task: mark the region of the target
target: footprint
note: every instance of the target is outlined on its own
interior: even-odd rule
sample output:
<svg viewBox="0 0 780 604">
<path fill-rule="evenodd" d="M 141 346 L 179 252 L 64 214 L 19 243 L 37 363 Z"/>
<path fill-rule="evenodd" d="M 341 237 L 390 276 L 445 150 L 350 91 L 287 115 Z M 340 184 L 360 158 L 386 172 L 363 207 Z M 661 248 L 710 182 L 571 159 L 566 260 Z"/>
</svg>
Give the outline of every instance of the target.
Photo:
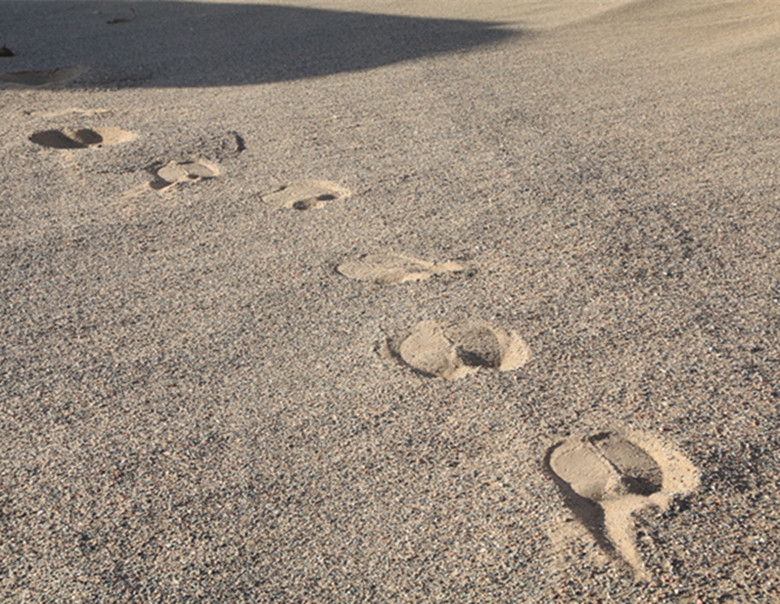
<svg viewBox="0 0 780 604">
<path fill-rule="evenodd" d="M 38 71 L 23 71 L 0 74 L 0 81 L 5 82 L 19 86 L 32 87 L 39 87 L 59 85 L 69 82 L 87 71 L 89 68 L 82 66 L 70 66 L 50 70 Z"/>
<path fill-rule="evenodd" d="M 629 438 L 613 432 L 605 432 L 586 438 L 572 438 L 557 444 L 548 451 L 546 463 L 553 476 L 563 491 L 571 508 L 605 549 L 617 553 L 640 575 L 644 575 L 644 565 L 634 543 L 632 514 L 651 505 L 665 510 L 674 495 L 692 492 L 698 484 L 698 475 L 694 467 L 679 454 L 640 434 L 634 434 Z"/>
<path fill-rule="evenodd" d="M 164 190 L 178 183 L 193 182 L 214 178 L 220 174 L 219 169 L 213 164 L 204 160 L 200 159 L 195 161 L 175 162 L 170 162 L 154 170 L 155 178 L 148 185 L 155 190 Z"/>
<path fill-rule="evenodd" d="M 120 17 L 111 19 L 106 22 L 107 24 L 112 25 L 124 23 L 128 23 L 136 19 L 137 16 L 134 8 L 130 7 L 131 16 L 127 17 Z"/>
<path fill-rule="evenodd" d="M 47 147 L 61 149 L 82 149 L 90 147 L 99 147 L 117 144 L 135 139 L 137 135 L 133 132 L 117 128 L 104 128 L 100 129 L 56 130 L 39 131 L 30 136 L 29 140 L 37 144 Z"/>
<path fill-rule="evenodd" d="M 338 201 L 346 198 L 351 194 L 348 190 L 333 182 L 321 180 L 308 180 L 290 184 L 267 194 L 262 195 L 262 200 L 273 208 L 292 208 L 300 210 L 306 210 L 320 208 L 332 201 Z"/>
<path fill-rule="evenodd" d="M 442 325 L 434 321 L 424 321 L 409 329 L 405 330 L 386 341 L 380 351 L 385 358 L 394 359 L 425 375 L 448 379 L 456 379 L 475 372 L 484 367 L 501 371 L 510 371 L 526 365 L 530 358 L 530 352 L 526 343 L 513 331 L 507 332 L 480 321 Z"/>
<path fill-rule="evenodd" d="M 391 253 L 385 254 L 364 255 L 356 260 L 344 262 L 335 269 L 341 274 L 349 278 L 364 281 L 371 281 L 381 284 L 399 284 L 404 282 L 425 280 L 434 275 L 452 272 L 463 272 L 466 268 L 454 262 L 435 263 L 419 259 Z"/>
</svg>

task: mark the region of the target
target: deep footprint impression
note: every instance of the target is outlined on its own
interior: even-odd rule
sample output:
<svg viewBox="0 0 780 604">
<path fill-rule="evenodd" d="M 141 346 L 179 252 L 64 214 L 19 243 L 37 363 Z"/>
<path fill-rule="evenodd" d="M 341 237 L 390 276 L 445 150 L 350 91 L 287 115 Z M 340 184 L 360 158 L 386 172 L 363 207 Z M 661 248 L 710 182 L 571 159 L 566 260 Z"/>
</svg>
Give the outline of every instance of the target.
<svg viewBox="0 0 780 604">
<path fill-rule="evenodd" d="M 448 273 L 462 272 L 466 268 L 454 262 L 445 262 L 437 263 L 398 254 L 382 254 L 364 255 L 357 259 L 345 262 L 338 266 L 336 270 L 342 275 L 355 280 L 371 281 L 381 284 L 399 284 L 404 282 L 425 280 L 434 275 Z"/>
<path fill-rule="evenodd" d="M 380 352 L 386 358 L 394 359 L 425 375 L 448 379 L 456 379 L 475 372 L 483 367 L 500 371 L 510 371 L 524 366 L 530 360 L 530 352 L 526 343 L 513 331 L 507 332 L 480 321 L 472 321 L 443 325 L 434 321 L 424 321 L 409 329 L 405 330 L 385 342 Z"/>
<path fill-rule="evenodd" d="M 161 167 L 157 168 L 154 172 L 156 178 L 148 184 L 154 189 L 159 190 L 166 189 L 178 183 L 193 182 L 214 178 L 220 173 L 217 167 L 213 164 L 201 159 L 200 160 L 179 162 L 170 162 Z"/>
<path fill-rule="evenodd" d="M 269 193 L 262 195 L 263 202 L 275 208 L 291 208 L 301 210 L 305 210 L 321 208 L 330 202 L 346 199 L 351 194 L 348 190 L 333 182 L 322 180 L 308 180 L 289 184 Z"/>
<path fill-rule="evenodd" d="M 45 147 L 61 149 L 83 149 L 91 147 L 101 147 L 107 145 L 112 145 L 134 140 L 138 136 L 133 132 L 117 128 L 103 128 L 99 129 L 57 130 L 38 131 L 29 137 L 30 141 Z"/>
<path fill-rule="evenodd" d="M 693 466 L 680 455 L 639 434 L 633 435 L 631 439 L 612 432 L 605 432 L 586 438 L 572 438 L 557 444 L 548 451 L 547 462 L 549 468 L 565 495 L 569 505 L 578 517 L 607 549 L 613 549 L 641 575 L 645 570 L 635 544 L 632 514 L 650 505 L 665 510 L 674 496 L 691 492 L 698 486 L 698 474 Z"/>
</svg>

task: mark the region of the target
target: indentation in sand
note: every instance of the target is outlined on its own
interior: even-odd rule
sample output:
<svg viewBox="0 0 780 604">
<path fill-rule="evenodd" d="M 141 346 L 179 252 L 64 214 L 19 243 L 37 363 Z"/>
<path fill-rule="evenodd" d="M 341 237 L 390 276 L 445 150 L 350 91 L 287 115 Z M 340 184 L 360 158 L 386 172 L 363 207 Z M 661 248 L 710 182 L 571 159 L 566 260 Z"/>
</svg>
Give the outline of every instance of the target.
<svg viewBox="0 0 780 604">
<path fill-rule="evenodd" d="M 23 71 L 0 74 L 0 81 L 23 87 L 41 87 L 59 85 L 66 83 L 76 78 L 87 71 L 89 68 L 82 66 L 69 66 L 50 70 L 38 71 Z"/>
<path fill-rule="evenodd" d="M 625 437 L 613 432 L 604 432 L 591 437 L 571 438 L 553 446 L 547 454 L 547 466 L 566 496 L 567 503 L 605 549 L 615 552 L 631 565 L 638 574 L 644 574 L 644 566 L 634 543 L 632 514 L 650 505 L 665 510 L 674 496 L 692 492 L 698 485 L 698 474 L 694 466 L 680 454 L 644 435 L 635 432 Z"/>
<path fill-rule="evenodd" d="M 307 180 L 289 184 L 269 193 L 262 195 L 263 202 L 275 208 L 292 208 L 300 210 L 306 210 L 320 208 L 332 201 L 339 201 L 347 198 L 351 194 L 347 189 L 331 181 L 319 180 Z"/>
<path fill-rule="evenodd" d="M 45 110 L 39 110 L 25 111 L 24 114 L 36 117 L 49 118 L 60 117 L 73 114 L 86 117 L 109 112 L 109 110 L 105 108 L 84 109 L 77 107 L 65 107 L 65 108 Z"/>
<path fill-rule="evenodd" d="M 154 170 L 155 179 L 149 183 L 150 187 L 157 190 L 161 190 L 166 189 L 178 183 L 194 182 L 214 178 L 220 174 L 220 172 L 216 165 L 201 159 L 192 161 L 176 162 L 170 162 Z"/>
<path fill-rule="evenodd" d="M 530 359 L 529 347 L 516 332 L 496 328 L 482 321 L 472 321 L 442 325 L 434 321 L 424 321 L 409 329 L 405 330 L 387 340 L 379 352 L 386 358 L 394 359 L 425 375 L 448 379 L 456 379 L 485 368 L 501 371 L 510 371 L 524 366 Z"/>
<path fill-rule="evenodd" d="M 397 284 L 412 281 L 424 280 L 434 275 L 439 274 L 464 271 L 466 268 L 454 262 L 445 262 L 437 263 L 393 253 L 364 255 L 355 260 L 344 262 L 335 269 L 341 274 L 349 278 L 364 281 L 371 281 L 381 284 Z"/>
<path fill-rule="evenodd" d="M 138 136 L 133 132 L 117 128 L 101 128 L 99 129 L 57 130 L 38 131 L 29 137 L 32 142 L 47 147 L 61 149 L 84 149 L 90 147 L 101 147 L 107 145 L 112 145 L 134 140 Z"/>
<path fill-rule="evenodd" d="M 111 25 L 131 22 L 136 19 L 136 13 L 134 8 L 130 7 L 131 14 L 126 17 L 120 17 L 111 19 L 106 22 L 107 24 Z"/>
</svg>

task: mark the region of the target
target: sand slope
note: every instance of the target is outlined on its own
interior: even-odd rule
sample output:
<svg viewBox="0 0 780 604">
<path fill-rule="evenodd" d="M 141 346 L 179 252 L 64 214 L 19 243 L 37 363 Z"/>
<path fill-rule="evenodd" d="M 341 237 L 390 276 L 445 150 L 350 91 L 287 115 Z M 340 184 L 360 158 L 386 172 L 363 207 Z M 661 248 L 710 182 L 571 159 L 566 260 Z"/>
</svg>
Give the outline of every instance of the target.
<svg viewBox="0 0 780 604">
<path fill-rule="evenodd" d="M 768 0 L 508 1 L 161 2 L 0 0 L 0 40 L 15 56 L 0 57 L 0 430 L 0 595 L 10 601 L 583 602 L 773 602 L 778 600 L 780 333 L 780 7 Z M 451 261 L 468 270 L 435 274 Z"/>
</svg>

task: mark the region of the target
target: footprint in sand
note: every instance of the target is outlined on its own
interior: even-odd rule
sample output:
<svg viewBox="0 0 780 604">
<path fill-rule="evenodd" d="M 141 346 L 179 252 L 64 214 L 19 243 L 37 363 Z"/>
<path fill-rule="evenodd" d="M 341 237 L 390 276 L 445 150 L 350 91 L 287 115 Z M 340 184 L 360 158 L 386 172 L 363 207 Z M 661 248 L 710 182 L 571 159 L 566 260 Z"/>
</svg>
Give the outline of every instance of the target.
<svg viewBox="0 0 780 604">
<path fill-rule="evenodd" d="M 641 434 L 633 434 L 628 438 L 612 432 L 605 432 L 586 438 L 572 438 L 557 444 L 548 451 L 546 463 L 556 482 L 563 491 L 569 506 L 605 549 L 618 554 L 640 575 L 644 575 L 644 566 L 634 543 L 632 514 L 650 505 L 665 510 L 674 496 L 691 492 L 698 486 L 698 474 L 693 465 L 679 454 Z"/>
<path fill-rule="evenodd" d="M 526 343 L 513 331 L 507 332 L 480 321 L 470 321 L 462 323 L 441 324 L 434 321 L 423 321 L 387 340 L 379 351 L 383 357 L 396 360 L 425 375 L 447 379 L 456 379 L 485 368 L 503 371 L 510 371 L 524 366 L 530 360 L 530 352 Z"/>
<path fill-rule="evenodd" d="M 106 145 L 112 145 L 134 140 L 138 136 L 133 132 L 117 128 L 102 128 L 100 129 L 56 130 L 39 131 L 30 136 L 29 140 L 37 144 L 47 147 L 61 149 L 83 149 L 91 147 L 102 147 Z"/>
<path fill-rule="evenodd" d="M 336 270 L 342 275 L 355 280 L 370 281 L 381 284 L 399 284 L 404 282 L 425 280 L 434 275 L 440 274 L 461 272 L 467 269 L 459 264 L 452 262 L 445 262 L 437 263 L 398 254 L 382 254 L 364 255 L 357 259 L 345 262 L 339 265 Z"/>
<path fill-rule="evenodd" d="M 308 180 L 293 183 L 261 196 L 263 202 L 274 208 L 292 208 L 300 210 L 306 210 L 320 208 L 332 201 L 339 201 L 347 198 L 351 194 L 348 190 L 333 182 L 321 180 Z"/>
<path fill-rule="evenodd" d="M 0 81 L 8 83 L 13 85 L 27 87 L 39 87 L 52 86 L 64 84 L 76 78 L 86 72 L 88 68 L 81 66 L 70 66 L 50 70 L 38 71 L 23 71 L 0 74 Z"/>
<path fill-rule="evenodd" d="M 154 170 L 155 179 L 150 182 L 149 186 L 156 190 L 163 190 L 180 183 L 195 182 L 214 178 L 220 174 L 219 169 L 213 164 L 204 160 L 200 159 L 199 160 L 179 162 L 170 162 Z"/>
</svg>

